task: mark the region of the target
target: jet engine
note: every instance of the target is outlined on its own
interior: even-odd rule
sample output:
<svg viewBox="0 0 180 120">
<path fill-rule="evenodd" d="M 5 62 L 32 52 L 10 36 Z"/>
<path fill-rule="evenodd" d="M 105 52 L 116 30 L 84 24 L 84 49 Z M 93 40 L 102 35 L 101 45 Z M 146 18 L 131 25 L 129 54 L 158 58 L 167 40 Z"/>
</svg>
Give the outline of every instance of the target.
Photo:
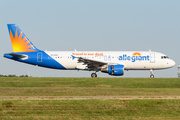
<svg viewBox="0 0 180 120">
<path fill-rule="evenodd" d="M 124 74 L 124 65 L 108 65 L 104 68 L 101 68 L 101 72 L 104 72 L 110 74 L 108 75 L 120 76 Z"/>
</svg>

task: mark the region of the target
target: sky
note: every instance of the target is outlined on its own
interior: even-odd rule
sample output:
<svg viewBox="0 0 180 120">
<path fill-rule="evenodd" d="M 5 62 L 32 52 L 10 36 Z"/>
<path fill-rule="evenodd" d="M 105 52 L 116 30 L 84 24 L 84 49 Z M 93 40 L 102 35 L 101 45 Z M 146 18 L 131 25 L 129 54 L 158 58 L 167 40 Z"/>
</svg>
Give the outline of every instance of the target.
<svg viewBox="0 0 180 120">
<path fill-rule="evenodd" d="M 52 51 L 74 51 L 75 48 L 78 51 L 150 51 L 148 50 L 164 53 L 176 62 L 176 64 L 173 68 L 161 70 L 154 70 L 154 77 L 177 77 L 177 67 L 180 63 L 180 55 L 179 51 L 180 39 L 180 14 L 179 16 L 180 8 L 180 0 L 103 0 L 31 0 L 27 1 L 21 0 L 0 0 L 0 39 L 1 43 L 0 52 L 0 74 L 7 75 L 11 74 L 20 75 L 24 75 L 29 74 L 34 77 L 90 77 L 92 71 L 62 70 L 57 70 L 39 67 L 18 62 L 4 58 L 2 54 L 8 53 L 13 51 L 7 27 L 7 24 L 17 24 L 20 28 L 38 49 Z M 145 71 L 125 71 L 123 77 L 149 77 L 150 75 L 149 69 Z M 97 72 L 98 77 L 112 77 L 107 74 L 99 72 Z"/>
</svg>

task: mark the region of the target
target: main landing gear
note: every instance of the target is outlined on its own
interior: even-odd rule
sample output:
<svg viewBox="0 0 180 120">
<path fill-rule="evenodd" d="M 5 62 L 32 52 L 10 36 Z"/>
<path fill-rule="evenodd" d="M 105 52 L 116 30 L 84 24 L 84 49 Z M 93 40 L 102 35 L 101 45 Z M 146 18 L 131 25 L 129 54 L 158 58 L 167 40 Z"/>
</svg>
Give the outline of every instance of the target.
<svg viewBox="0 0 180 120">
<path fill-rule="evenodd" d="M 151 76 L 150 74 L 150 78 L 154 78 L 153 71 L 153 69 L 151 69 L 150 72 Z"/>
<path fill-rule="evenodd" d="M 91 74 L 92 79 L 93 78 L 97 77 L 97 76 L 96 72 L 95 72 Z"/>
</svg>

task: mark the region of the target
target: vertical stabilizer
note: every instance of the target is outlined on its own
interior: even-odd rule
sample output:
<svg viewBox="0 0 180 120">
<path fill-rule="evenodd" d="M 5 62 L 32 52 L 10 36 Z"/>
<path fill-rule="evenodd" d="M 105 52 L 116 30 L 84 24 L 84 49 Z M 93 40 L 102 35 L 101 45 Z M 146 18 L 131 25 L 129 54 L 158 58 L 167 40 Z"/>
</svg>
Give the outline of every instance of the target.
<svg viewBox="0 0 180 120">
<path fill-rule="evenodd" d="M 14 53 L 15 52 L 34 52 L 39 51 L 31 42 L 26 36 L 20 29 L 16 24 L 7 24 L 8 29 L 12 45 Z"/>
</svg>

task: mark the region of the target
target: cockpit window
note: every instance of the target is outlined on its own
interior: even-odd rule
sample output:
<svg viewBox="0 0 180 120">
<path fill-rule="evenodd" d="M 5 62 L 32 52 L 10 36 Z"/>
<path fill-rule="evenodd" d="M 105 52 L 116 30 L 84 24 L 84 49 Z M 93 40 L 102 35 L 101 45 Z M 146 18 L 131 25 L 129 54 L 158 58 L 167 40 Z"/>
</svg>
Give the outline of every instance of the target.
<svg viewBox="0 0 180 120">
<path fill-rule="evenodd" d="M 161 59 L 169 59 L 169 57 L 167 56 L 161 56 Z"/>
</svg>

